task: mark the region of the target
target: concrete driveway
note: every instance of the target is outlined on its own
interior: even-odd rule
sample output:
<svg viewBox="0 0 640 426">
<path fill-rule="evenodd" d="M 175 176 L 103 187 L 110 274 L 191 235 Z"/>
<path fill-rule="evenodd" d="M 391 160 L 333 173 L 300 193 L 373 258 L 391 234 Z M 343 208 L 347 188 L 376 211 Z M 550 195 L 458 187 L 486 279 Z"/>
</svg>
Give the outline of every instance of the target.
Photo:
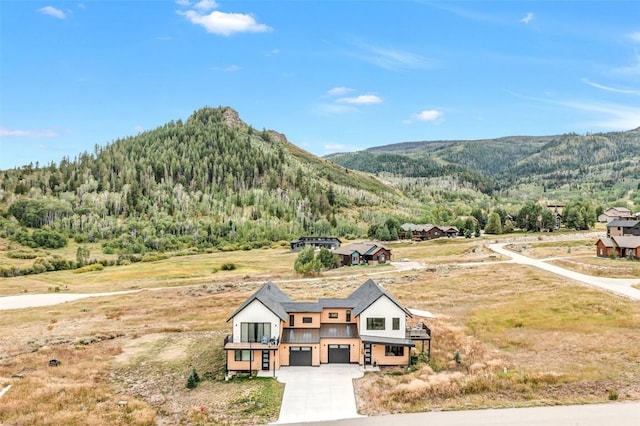
<svg viewBox="0 0 640 426">
<path fill-rule="evenodd" d="M 276 424 L 316 422 L 360 417 L 357 412 L 352 379 L 364 376 L 362 369 L 359 365 L 347 364 L 324 364 L 319 367 L 283 367 L 275 373 L 279 382 L 286 383 L 279 418 Z"/>
</svg>

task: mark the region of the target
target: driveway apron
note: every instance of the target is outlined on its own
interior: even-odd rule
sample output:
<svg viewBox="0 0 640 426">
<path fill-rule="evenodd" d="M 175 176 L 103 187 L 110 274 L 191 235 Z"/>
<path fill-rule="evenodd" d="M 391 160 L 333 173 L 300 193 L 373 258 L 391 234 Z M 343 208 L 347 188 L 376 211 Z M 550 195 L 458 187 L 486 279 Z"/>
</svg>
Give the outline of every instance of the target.
<svg viewBox="0 0 640 426">
<path fill-rule="evenodd" d="M 278 424 L 313 422 L 360 417 L 357 412 L 353 384 L 352 380 L 363 375 L 360 365 L 346 364 L 325 364 L 318 367 L 283 367 L 275 373 L 278 381 L 285 383 L 285 387 Z"/>
</svg>

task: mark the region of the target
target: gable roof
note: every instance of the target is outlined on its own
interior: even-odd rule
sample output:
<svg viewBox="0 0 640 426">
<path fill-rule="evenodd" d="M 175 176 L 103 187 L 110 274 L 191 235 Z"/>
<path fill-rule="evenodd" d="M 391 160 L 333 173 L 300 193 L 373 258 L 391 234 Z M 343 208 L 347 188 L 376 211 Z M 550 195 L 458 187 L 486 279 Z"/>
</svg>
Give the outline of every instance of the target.
<svg viewBox="0 0 640 426">
<path fill-rule="evenodd" d="M 637 249 L 640 245 L 640 236 L 615 236 L 610 238 L 615 242 L 618 247 L 623 248 Z"/>
<path fill-rule="evenodd" d="M 409 310 L 405 308 L 376 282 L 370 279 L 355 290 L 346 298 L 341 299 L 337 298 L 329 298 L 321 299 L 317 302 L 294 302 L 272 282 L 268 282 L 259 289 L 243 302 L 241 306 L 237 308 L 227 321 L 231 320 L 240 312 L 253 302 L 257 300 L 282 320 L 287 321 L 289 313 L 304 312 L 322 312 L 323 308 L 351 308 L 354 316 L 359 315 L 381 297 L 385 296 L 408 316 L 413 316 Z"/>
<path fill-rule="evenodd" d="M 610 207 L 604 211 L 604 214 L 612 213 L 631 214 L 631 210 L 625 207 Z"/>
<path fill-rule="evenodd" d="M 605 247 L 610 248 L 616 247 L 615 243 L 611 238 L 607 237 L 602 237 L 604 238 L 600 238 L 596 244 L 599 242 L 603 242 L 602 243 Z"/>
<path fill-rule="evenodd" d="M 355 243 L 346 245 L 336 249 L 333 252 L 340 255 L 350 255 L 354 252 L 357 252 L 362 255 L 370 254 L 381 248 L 386 250 L 390 250 L 387 247 L 380 243 L 376 242 L 363 242 L 361 243 Z"/>
<path fill-rule="evenodd" d="M 394 298 L 389 294 L 377 283 L 371 279 L 368 279 L 365 283 L 355 290 L 347 299 L 353 302 L 353 312 L 354 316 L 357 316 L 381 297 L 385 296 L 388 298 L 404 312 L 412 318 L 412 314 L 405 308 Z"/>
<path fill-rule="evenodd" d="M 292 302 L 289 296 L 282 291 L 273 282 L 267 282 L 259 289 L 243 302 L 241 306 L 234 311 L 227 321 L 229 321 L 252 302 L 256 300 L 260 302 L 277 316 L 285 322 L 289 316 L 283 306 L 283 303 Z"/>
</svg>

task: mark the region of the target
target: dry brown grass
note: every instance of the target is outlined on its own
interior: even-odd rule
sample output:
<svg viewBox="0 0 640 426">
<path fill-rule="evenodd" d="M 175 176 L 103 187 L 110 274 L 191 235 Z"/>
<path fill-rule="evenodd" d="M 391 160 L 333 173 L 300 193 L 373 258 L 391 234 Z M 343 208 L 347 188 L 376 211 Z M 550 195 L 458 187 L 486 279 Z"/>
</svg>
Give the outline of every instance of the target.
<svg viewBox="0 0 640 426">
<path fill-rule="evenodd" d="M 576 258 L 555 260 L 548 262 L 567 269 L 572 270 L 589 275 L 616 278 L 640 278 L 640 262 L 634 260 L 620 259 L 600 258 L 592 254 L 591 256 L 575 257 Z"/>
<path fill-rule="evenodd" d="M 260 395 L 276 395 L 269 398 L 278 401 L 281 390 L 271 388 L 273 382 L 219 380 L 224 366 L 221 338 L 231 329 L 226 320 L 236 307 L 264 281 L 272 279 L 295 300 L 316 300 L 321 297 L 345 297 L 371 275 L 406 306 L 433 311 L 439 319 L 427 321 L 433 332 L 433 355 L 431 365 L 421 365 L 413 371 L 395 370 L 365 376 L 356 383 L 360 412 L 369 413 L 606 401 L 609 390 L 615 390 L 623 400 L 640 399 L 640 346 L 636 335 L 640 324 L 640 305 L 591 288 L 574 284 L 542 271 L 513 264 L 489 264 L 466 268 L 455 263 L 493 261 L 482 240 L 458 240 L 435 244 L 431 242 L 394 246 L 394 255 L 435 265 L 430 270 L 398 272 L 385 268 L 343 268 L 316 279 L 301 279 L 291 273 L 295 255 L 281 249 L 190 256 L 81 274 L 55 273 L 0 281 L 3 295 L 66 283 L 72 291 L 98 291 L 169 285 L 176 288 L 110 297 L 92 298 L 50 307 L 0 312 L 0 386 L 14 384 L 0 403 L 0 424 L 150 424 L 206 424 L 267 423 L 276 419 L 278 412 L 260 402 Z M 185 389 L 186 378 L 194 366 L 205 379 L 193 392 Z M 212 273 L 213 267 L 230 260 L 240 267 L 236 271 Z M 61 359 L 62 366 L 53 369 L 46 365 L 50 358 Z M 456 350 L 460 352 L 460 364 L 452 360 Z M 24 378 L 11 378 L 16 372 Z"/>
<path fill-rule="evenodd" d="M 422 365 L 416 371 L 400 369 L 391 374 L 369 374 L 356 382 L 359 407 L 364 414 L 451 409 L 601 402 L 607 401 L 610 389 L 619 393 L 621 399 L 640 399 L 640 365 L 636 362 L 640 355 L 640 346 L 637 341 L 637 330 L 640 325 L 640 307 L 638 303 L 582 286 L 570 283 L 541 271 L 511 264 L 479 266 L 473 269 L 453 268 L 445 273 L 406 276 L 401 282 L 386 285 L 393 294 L 409 306 L 431 310 L 440 318 L 428 321 L 433 333 L 433 354 L 429 366 Z M 460 353 L 460 364 L 453 361 L 456 350 Z"/>
</svg>

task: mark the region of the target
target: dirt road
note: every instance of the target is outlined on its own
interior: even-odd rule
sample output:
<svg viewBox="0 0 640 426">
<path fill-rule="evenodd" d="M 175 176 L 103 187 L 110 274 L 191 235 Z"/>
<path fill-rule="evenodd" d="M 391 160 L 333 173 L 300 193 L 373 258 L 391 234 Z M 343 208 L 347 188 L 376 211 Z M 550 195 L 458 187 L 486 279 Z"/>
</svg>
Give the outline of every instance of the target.
<svg viewBox="0 0 640 426">
<path fill-rule="evenodd" d="M 505 248 L 506 243 L 492 244 L 488 246 L 492 251 L 511 258 L 510 262 L 526 265 L 533 266 L 547 271 L 579 282 L 585 284 L 603 289 L 635 300 L 640 300 L 640 290 L 633 288 L 632 285 L 640 283 L 640 279 L 624 279 L 600 277 L 586 275 L 550 264 L 542 260 L 535 259 L 516 253 Z"/>
</svg>

